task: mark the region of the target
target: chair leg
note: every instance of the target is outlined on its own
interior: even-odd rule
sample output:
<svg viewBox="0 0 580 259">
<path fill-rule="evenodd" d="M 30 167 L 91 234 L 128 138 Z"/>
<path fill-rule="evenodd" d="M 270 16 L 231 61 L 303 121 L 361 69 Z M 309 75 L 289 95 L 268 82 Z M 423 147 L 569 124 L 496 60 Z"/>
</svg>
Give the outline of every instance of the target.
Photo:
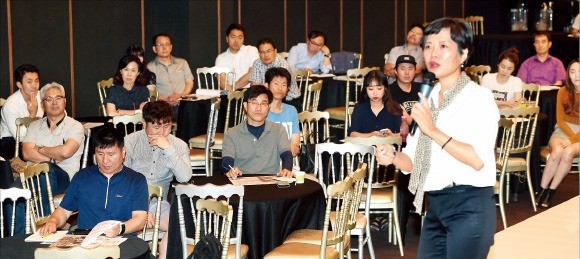
<svg viewBox="0 0 580 259">
<path fill-rule="evenodd" d="M 389 213 L 388 216 L 388 226 L 387 230 L 388 236 L 388 242 L 391 243 L 393 242 L 392 235 L 392 213 Z"/>
<path fill-rule="evenodd" d="M 358 257 L 359 259 L 363 259 L 364 249 L 363 251 L 364 241 L 364 237 L 363 235 L 359 235 L 358 238 Z"/>
<path fill-rule="evenodd" d="M 508 204 L 510 200 L 510 181 L 511 175 L 510 173 L 506 173 L 506 194 L 505 192 L 506 198 L 505 203 Z"/>
<path fill-rule="evenodd" d="M 399 248 L 401 256 L 404 256 L 403 245 L 401 234 L 400 225 L 399 221 L 397 204 L 396 203 L 393 209 L 393 210 L 395 225 L 395 229 L 396 233 L 395 233 Z"/>
<path fill-rule="evenodd" d="M 505 174 L 501 174 L 500 176 L 499 183 L 499 188 L 498 197 L 500 210 L 500 214 L 501 216 L 504 229 L 508 228 L 507 227 L 507 222 L 505 213 L 504 196 L 504 187 L 503 183 L 505 176 Z"/>
<path fill-rule="evenodd" d="M 534 193 L 532 185 L 530 171 L 528 167 L 528 171 L 527 169 L 526 174 L 527 179 L 528 187 L 530 195 L 530 197 L 533 209 L 535 213 L 537 210 L 535 203 L 535 200 Z M 529 167 L 529 163 L 528 166 Z"/>
<path fill-rule="evenodd" d="M 370 227 L 370 221 L 368 217 L 367 220 L 366 229 L 365 233 L 362 234 L 365 235 L 366 235 L 366 243 L 369 250 L 369 252 L 371 259 L 375 259 L 375 255 L 374 248 L 372 241 Z M 362 251 L 357 252 L 360 253 L 362 256 Z"/>
</svg>

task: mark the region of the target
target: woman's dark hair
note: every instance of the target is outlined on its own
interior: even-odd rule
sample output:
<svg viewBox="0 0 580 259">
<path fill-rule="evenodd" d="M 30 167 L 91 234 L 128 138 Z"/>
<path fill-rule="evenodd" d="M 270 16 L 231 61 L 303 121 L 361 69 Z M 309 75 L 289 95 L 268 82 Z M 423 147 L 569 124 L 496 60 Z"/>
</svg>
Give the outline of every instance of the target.
<svg viewBox="0 0 580 259">
<path fill-rule="evenodd" d="M 290 89 L 291 85 L 291 80 L 292 76 L 290 72 L 285 68 L 279 67 L 273 67 L 269 69 L 268 69 L 265 74 L 265 82 L 269 85 L 274 78 L 277 77 L 281 77 L 286 78 L 287 82 L 288 89 Z"/>
<path fill-rule="evenodd" d="M 38 76 L 40 76 L 39 71 L 34 65 L 28 64 L 23 64 L 19 66 L 18 66 L 14 72 L 14 77 L 15 83 L 18 82 L 22 83 L 22 79 L 25 74 L 28 73 L 37 73 Z"/>
<path fill-rule="evenodd" d="M 566 71 L 567 75 L 566 82 L 565 88 L 566 86 L 566 91 L 568 92 L 569 102 L 568 104 L 564 104 L 564 110 L 566 114 L 570 115 L 574 113 L 578 113 L 580 109 L 578 105 L 575 102 L 575 87 L 571 79 L 570 74 L 570 70 L 571 66 L 575 63 L 580 63 L 578 58 L 577 58 L 573 60 L 569 63 L 569 64 Z"/>
<path fill-rule="evenodd" d="M 139 57 L 140 56 L 144 58 L 145 52 L 143 48 L 135 44 L 131 45 L 126 49 L 125 57 L 126 56 L 130 56 L 131 55 Z"/>
<path fill-rule="evenodd" d="M 120 71 L 125 68 L 132 62 L 136 62 L 137 65 L 140 73 L 142 70 L 142 64 L 140 60 L 137 56 L 133 56 L 132 55 L 128 56 L 124 56 L 119 62 L 117 71 L 114 77 L 114 84 L 119 85 L 123 85 L 123 80 Z M 135 85 L 144 85 L 137 79 L 141 78 L 138 75 L 136 80 Z"/>
<path fill-rule="evenodd" d="M 122 149 L 124 146 L 124 135 L 121 131 L 109 126 L 97 130 L 92 141 L 95 148 L 105 149 L 111 147 L 116 146 Z"/>
<path fill-rule="evenodd" d="M 270 90 L 269 90 L 263 85 L 253 85 L 245 91 L 243 99 L 243 102 L 247 102 L 252 99 L 256 98 L 262 94 L 266 94 L 268 98 L 268 103 L 271 103 L 273 99 L 273 95 Z"/>
<path fill-rule="evenodd" d="M 423 36 L 423 46 L 425 46 L 425 42 L 428 36 L 434 34 L 438 34 L 441 30 L 445 28 L 449 28 L 450 32 L 450 36 L 453 41 L 458 45 L 458 50 L 459 54 L 464 55 L 463 50 L 467 48 L 468 54 L 466 59 L 463 64 L 466 64 L 473 50 L 473 36 L 471 26 L 463 20 L 457 18 L 453 18 L 445 17 L 436 20 L 430 23 L 425 29 Z"/>
<path fill-rule="evenodd" d="M 170 123 L 172 120 L 174 112 L 172 106 L 168 102 L 161 100 L 147 102 L 144 106 L 142 111 L 143 113 L 143 118 L 145 122 L 152 123 L 160 125 L 164 123 Z"/>
<path fill-rule="evenodd" d="M 388 88 L 388 82 L 387 78 L 381 71 L 377 70 L 371 70 L 364 78 L 363 87 L 359 96 L 358 103 L 369 102 L 370 100 L 367 92 L 367 88 L 375 81 L 384 87 L 384 94 L 382 98 L 383 102 L 389 113 L 396 115 L 402 114 L 402 109 L 400 105 L 393 99 L 390 92 Z"/>
<path fill-rule="evenodd" d="M 139 85 L 155 85 L 156 83 L 156 75 L 148 70 L 146 66 L 145 56 L 145 52 L 143 48 L 142 47 L 135 44 L 134 44 L 130 46 L 126 49 L 126 51 L 125 56 L 129 56 L 131 55 L 139 57 L 142 57 L 143 61 L 141 65 L 140 72 L 141 72 L 138 77 L 137 81 Z"/>
<path fill-rule="evenodd" d="M 519 51 L 514 47 L 512 47 L 507 50 L 503 51 L 499 56 L 498 60 L 498 64 L 502 62 L 505 58 L 506 59 L 511 62 L 514 63 L 514 67 L 515 69 L 518 65 L 519 61 L 519 57 L 518 55 Z"/>
</svg>

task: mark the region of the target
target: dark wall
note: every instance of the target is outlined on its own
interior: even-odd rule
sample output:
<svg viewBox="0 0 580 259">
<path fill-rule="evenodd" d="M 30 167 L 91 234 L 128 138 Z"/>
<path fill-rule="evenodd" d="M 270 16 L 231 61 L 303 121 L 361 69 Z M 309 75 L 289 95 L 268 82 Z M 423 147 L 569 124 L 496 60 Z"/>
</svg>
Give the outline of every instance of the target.
<svg viewBox="0 0 580 259">
<path fill-rule="evenodd" d="M 173 55 L 187 59 L 193 72 L 198 67 L 213 66 L 217 54 L 227 49 L 225 30 L 230 23 L 240 20 L 247 29 L 246 44 L 254 45 L 260 37 L 269 36 L 276 42 L 279 51 L 288 51 L 292 46 L 305 40 L 307 32 L 313 29 L 321 29 L 328 34 L 327 44 L 332 51 L 347 51 L 362 52 L 364 66 L 381 66 L 385 63 L 383 57 L 392 47 L 403 43 L 408 26 L 413 23 L 421 23 L 445 16 L 485 15 L 486 34 L 505 32 L 510 7 L 515 6 L 515 0 L 493 0 L 489 1 L 463 0 L 342 0 L 263 1 L 259 0 L 186 1 L 135 1 L 73 1 L 69 11 L 69 1 L 12 1 L 0 3 L 0 97 L 7 98 L 10 94 L 10 75 L 15 67 L 23 63 L 34 63 L 41 71 L 41 85 L 54 81 L 64 84 L 67 93 L 69 114 L 75 117 L 98 115 L 98 96 L 95 86 L 96 82 L 111 77 L 115 74 L 118 61 L 129 44 L 144 44 L 147 62 L 154 58 L 151 41 L 153 35 L 163 32 L 172 35 Z M 12 39 L 12 55 L 9 55 L 8 38 Z M 8 14 L 13 31 L 8 34 Z M 13 59 L 13 67 L 9 68 L 9 58 Z M 144 27 L 141 20 L 142 14 L 144 18 Z M 144 8 L 143 15 L 141 9 L 142 3 Z"/>
</svg>

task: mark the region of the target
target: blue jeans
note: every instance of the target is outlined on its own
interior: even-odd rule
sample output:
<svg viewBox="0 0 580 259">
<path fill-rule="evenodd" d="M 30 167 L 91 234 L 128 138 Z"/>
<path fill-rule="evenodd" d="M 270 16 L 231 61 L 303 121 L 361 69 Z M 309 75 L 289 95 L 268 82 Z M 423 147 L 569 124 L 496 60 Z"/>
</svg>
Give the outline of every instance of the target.
<svg viewBox="0 0 580 259">
<path fill-rule="evenodd" d="M 54 163 L 48 163 L 49 167 L 49 179 L 53 196 L 59 194 L 65 193 L 70 183 L 69 174 Z M 15 220 L 14 235 L 25 234 L 25 201 L 21 199 L 16 203 L 15 216 Z M 46 178 L 41 174 L 40 181 L 40 187 L 42 191 L 42 198 L 43 196 L 42 204 L 45 217 L 50 215 L 50 207 L 47 188 Z M 5 217 L 7 222 L 7 226 L 11 226 L 12 201 L 5 204 Z M 23 188 L 20 180 L 16 180 L 11 187 Z"/>
</svg>

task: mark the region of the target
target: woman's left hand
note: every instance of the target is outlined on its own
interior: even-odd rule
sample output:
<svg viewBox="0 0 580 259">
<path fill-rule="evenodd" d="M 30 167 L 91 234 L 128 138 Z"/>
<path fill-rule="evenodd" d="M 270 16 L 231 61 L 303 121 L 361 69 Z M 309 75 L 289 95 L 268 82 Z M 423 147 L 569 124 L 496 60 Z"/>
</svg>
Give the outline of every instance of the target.
<svg viewBox="0 0 580 259">
<path fill-rule="evenodd" d="M 392 164 L 395 157 L 395 154 L 393 146 L 389 144 L 384 144 L 384 145 L 377 147 L 375 152 L 376 158 L 378 163 L 382 165 L 388 165 Z"/>
<path fill-rule="evenodd" d="M 429 136 L 431 132 L 435 127 L 432 119 L 431 110 L 427 100 L 423 94 L 419 92 L 419 96 L 423 103 L 418 103 L 414 104 L 412 110 L 411 115 L 423 133 Z"/>
</svg>

